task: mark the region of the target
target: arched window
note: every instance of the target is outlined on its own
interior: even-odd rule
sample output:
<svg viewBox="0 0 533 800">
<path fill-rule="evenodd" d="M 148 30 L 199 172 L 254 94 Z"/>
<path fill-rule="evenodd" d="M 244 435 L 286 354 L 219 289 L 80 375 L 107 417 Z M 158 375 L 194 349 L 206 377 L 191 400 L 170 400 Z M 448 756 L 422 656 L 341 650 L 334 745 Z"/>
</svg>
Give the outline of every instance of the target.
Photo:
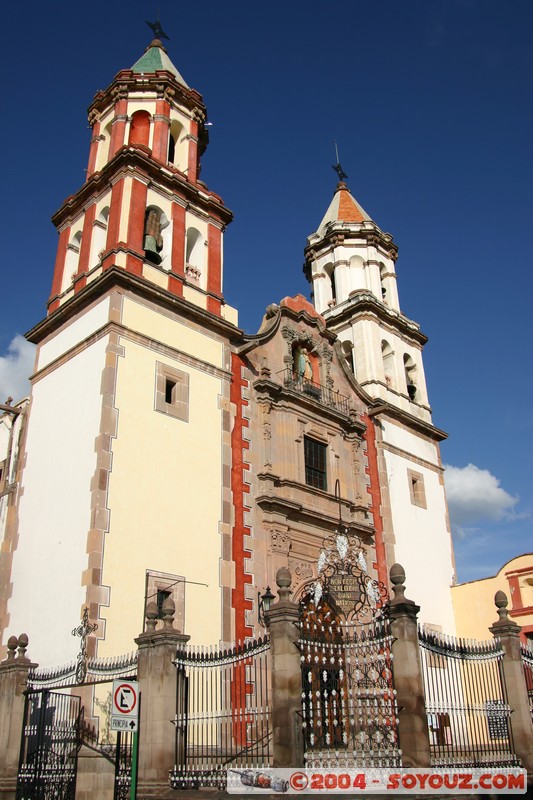
<svg viewBox="0 0 533 800">
<path fill-rule="evenodd" d="M 186 139 L 185 135 L 185 131 L 183 127 L 177 120 L 173 120 L 170 125 L 168 155 L 168 162 L 183 171 L 186 167 L 186 152 L 185 143 Z"/>
<path fill-rule="evenodd" d="M 129 140 L 130 145 L 141 145 L 148 146 L 149 144 L 150 126 L 150 114 L 144 110 L 140 110 L 135 112 L 132 116 L 130 125 Z"/>
<path fill-rule="evenodd" d="M 390 344 L 386 340 L 382 340 L 381 345 L 381 350 L 384 370 L 386 386 L 391 388 L 394 384 L 394 353 Z"/>
<path fill-rule="evenodd" d="M 102 132 L 98 147 L 97 158 L 95 167 L 96 171 L 100 171 L 109 160 L 112 128 L 112 122 L 110 121 L 105 127 Z"/>
<path fill-rule="evenodd" d="M 380 262 L 380 277 L 382 301 L 386 304 L 388 304 L 387 289 L 385 279 L 386 272 L 386 268 L 384 264 Z"/>
<path fill-rule="evenodd" d="M 324 269 L 327 276 L 329 280 L 331 293 L 331 301 L 328 302 L 328 305 L 335 305 L 337 302 L 337 290 L 335 277 L 335 273 L 333 264 L 327 264 Z"/>
<path fill-rule="evenodd" d="M 355 376 L 355 364 L 354 359 L 353 346 L 352 342 L 348 341 L 344 341 L 342 344 L 342 349 L 347 362 L 352 372 Z"/>
<path fill-rule="evenodd" d="M 203 235 L 195 228 L 191 227 L 187 229 L 186 240 L 186 276 L 195 283 L 199 283 L 204 265 L 205 248 Z"/>
<path fill-rule="evenodd" d="M 417 392 L 416 373 L 416 366 L 411 356 L 407 354 L 404 354 L 403 359 L 404 368 L 407 392 L 411 401 L 415 400 Z"/>
</svg>

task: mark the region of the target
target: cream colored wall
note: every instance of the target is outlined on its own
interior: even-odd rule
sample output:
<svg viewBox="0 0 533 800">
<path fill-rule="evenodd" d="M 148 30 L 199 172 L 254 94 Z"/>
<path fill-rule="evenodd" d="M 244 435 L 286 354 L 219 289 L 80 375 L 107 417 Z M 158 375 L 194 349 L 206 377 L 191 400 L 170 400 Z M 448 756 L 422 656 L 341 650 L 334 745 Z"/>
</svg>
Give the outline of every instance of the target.
<svg viewBox="0 0 533 800">
<path fill-rule="evenodd" d="M 440 625 L 445 633 L 454 635 L 455 627 L 450 589 L 454 576 L 451 537 L 446 525 L 447 513 L 444 488 L 440 482 L 438 473 L 408 458 L 385 450 L 385 458 L 389 487 L 393 529 L 395 538 L 394 555 L 395 561 L 402 564 L 406 573 L 406 595 L 421 606 L 419 621 Z M 412 504 L 409 488 L 408 469 L 423 475 L 427 509 Z"/>
<path fill-rule="evenodd" d="M 488 629 L 498 618 L 497 610 L 494 603 L 494 595 L 499 589 L 507 595 L 509 602 L 508 608 L 512 609 L 512 601 L 509 583 L 504 573 L 529 567 L 533 569 L 533 554 L 527 554 L 516 558 L 506 563 L 497 574 L 486 578 L 457 585 L 452 588 L 452 597 L 457 630 L 457 635 L 468 638 L 483 639 L 490 639 L 491 635 Z M 514 618 L 515 622 L 521 626 L 533 625 L 533 613 Z"/>
<path fill-rule="evenodd" d="M 221 596 L 219 581 L 222 460 L 221 413 L 218 400 L 222 388 L 220 379 L 123 338 L 124 357 L 119 359 L 115 400 L 118 411 L 118 433 L 113 445 L 113 463 L 109 487 L 110 531 L 106 539 L 103 576 L 103 584 L 111 586 L 110 606 L 102 612 L 106 622 L 106 640 L 99 645 L 99 655 L 110 655 L 131 650 L 134 636 L 140 633 L 143 617 L 146 569 L 182 575 L 192 582 L 207 583 L 207 587 L 188 585 L 185 591 L 185 630 L 196 642 L 217 643 L 221 635 Z M 189 373 L 189 421 L 185 422 L 153 410 L 157 361 Z M 196 342 L 195 352 L 213 353 L 215 343 L 174 322 L 175 331 L 167 336 L 183 349 L 186 338 Z M 138 308 L 136 316 L 139 326 L 157 322 L 149 313 Z M 157 338 L 162 338 L 170 322 L 161 318 Z M 134 308 L 127 315 L 131 325 Z"/>
<path fill-rule="evenodd" d="M 41 346 L 38 352 L 37 371 L 42 369 L 93 333 L 107 323 L 109 316 L 109 297 L 105 297 L 89 309 L 85 310 L 81 316 L 67 327 L 62 329 Z"/>
<path fill-rule="evenodd" d="M 102 398 L 100 393 L 107 341 L 104 337 L 34 384 L 26 447 L 26 458 L 20 494 L 18 545 L 13 558 L 13 595 L 9 602 L 10 630 L 14 632 L 24 631 L 29 635 L 31 657 L 42 665 L 60 664 L 74 658 L 79 649 L 79 640 L 70 634 L 79 621 L 79 614 L 85 598 L 85 589 L 82 585 L 82 573 L 87 567 L 86 542 L 90 524 L 90 486 L 96 463 L 95 442 L 100 426 Z"/>
<path fill-rule="evenodd" d="M 219 341 L 184 324 L 164 315 L 162 311 L 157 312 L 129 298 L 125 298 L 123 303 L 122 316 L 122 321 L 125 326 L 133 330 L 151 337 L 183 352 L 192 353 L 198 358 L 202 359 L 218 367 L 223 367 L 223 346 Z"/>
</svg>

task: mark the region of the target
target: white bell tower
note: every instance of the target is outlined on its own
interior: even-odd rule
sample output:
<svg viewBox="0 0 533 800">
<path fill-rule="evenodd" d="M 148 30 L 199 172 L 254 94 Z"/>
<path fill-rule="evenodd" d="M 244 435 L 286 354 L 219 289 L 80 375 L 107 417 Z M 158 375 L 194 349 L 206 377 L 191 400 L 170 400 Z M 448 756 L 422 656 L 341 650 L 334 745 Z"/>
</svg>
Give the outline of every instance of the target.
<svg viewBox="0 0 533 800">
<path fill-rule="evenodd" d="M 381 399 L 427 422 L 431 422 L 421 349 L 427 340 L 417 324 L 403 315 L 400 309 L 395 268 L 397 248 L 391 235 L 382 231 L 350 193 L 345 183 L 341 181 L 337 186 L 333 199 L 316 232 L 309 236 L 304 270 L 313 287 L 315 307 L 326 319 L 330 328 L 337 334 L 343 345 L 344 351 L 358 381 L 371 397 Z"/>
<path fill-rule="evenodd" d="M 374 402 L 369 411 L 370 423 L 375 429 L 381 500 L 380 506 L 387 563 L 399 562 L 406 568 L 412 599 L 425 598 L 420 619 L 448 631 L 455 627 L 449 587 L 456 578 L 439 443 L 447 435 L 432 424 L 421 351 L 427 340 L 419 325 L 401 313 L 395 267 L 398 251 L 391 235 L 383 232 L 351 194 L 343 179 L 337 185 L 334 196 L 317 230 L 308 238 L 304 271 L 312 287 L 315 308 L 323 315 L 330 330 L 337 334 L 348 362 L 358 383 Z M 428 593 L 427 575 L 431 565 L 433 592 Z"/>
</svg>

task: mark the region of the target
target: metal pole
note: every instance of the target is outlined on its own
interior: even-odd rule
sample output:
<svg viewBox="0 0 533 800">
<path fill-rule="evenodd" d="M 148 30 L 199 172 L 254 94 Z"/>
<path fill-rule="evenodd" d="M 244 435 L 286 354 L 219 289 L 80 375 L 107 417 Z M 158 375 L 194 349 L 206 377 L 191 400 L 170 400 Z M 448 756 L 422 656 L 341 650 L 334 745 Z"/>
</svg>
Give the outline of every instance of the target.
<svg viewBox="0 0 533 800">
<path fill-rule="evenodd" d="M 130 800 L 136 800 L 137 790 L 138 753 L 139 743 L 139 730 L 133 733 L 132 754 L 131 771 Z M 139 693 L 139 701 L 138 716 L 139 722 L 141 717 L 141 700 L 142 696 L 140 691 Z"/>
</svg>

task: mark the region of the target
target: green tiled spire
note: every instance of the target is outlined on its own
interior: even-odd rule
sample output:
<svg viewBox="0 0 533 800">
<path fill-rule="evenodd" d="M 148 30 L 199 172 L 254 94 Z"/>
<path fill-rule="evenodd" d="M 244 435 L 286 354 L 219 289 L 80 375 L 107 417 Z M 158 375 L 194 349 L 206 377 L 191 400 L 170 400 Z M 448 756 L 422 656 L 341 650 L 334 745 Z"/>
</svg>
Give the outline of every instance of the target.
<svg viewBox="0 0 533 800">
<path fill-rule="evenodd" d="M 187 84 L 168 56 L 160 40 L 154 39 L 139 60 L 133 65 L 132 69 L 134 73 L 152 73 L 158 70 L 166 70 L 172 73 L 178 82 L 189 89 Z"/>
</svg>

